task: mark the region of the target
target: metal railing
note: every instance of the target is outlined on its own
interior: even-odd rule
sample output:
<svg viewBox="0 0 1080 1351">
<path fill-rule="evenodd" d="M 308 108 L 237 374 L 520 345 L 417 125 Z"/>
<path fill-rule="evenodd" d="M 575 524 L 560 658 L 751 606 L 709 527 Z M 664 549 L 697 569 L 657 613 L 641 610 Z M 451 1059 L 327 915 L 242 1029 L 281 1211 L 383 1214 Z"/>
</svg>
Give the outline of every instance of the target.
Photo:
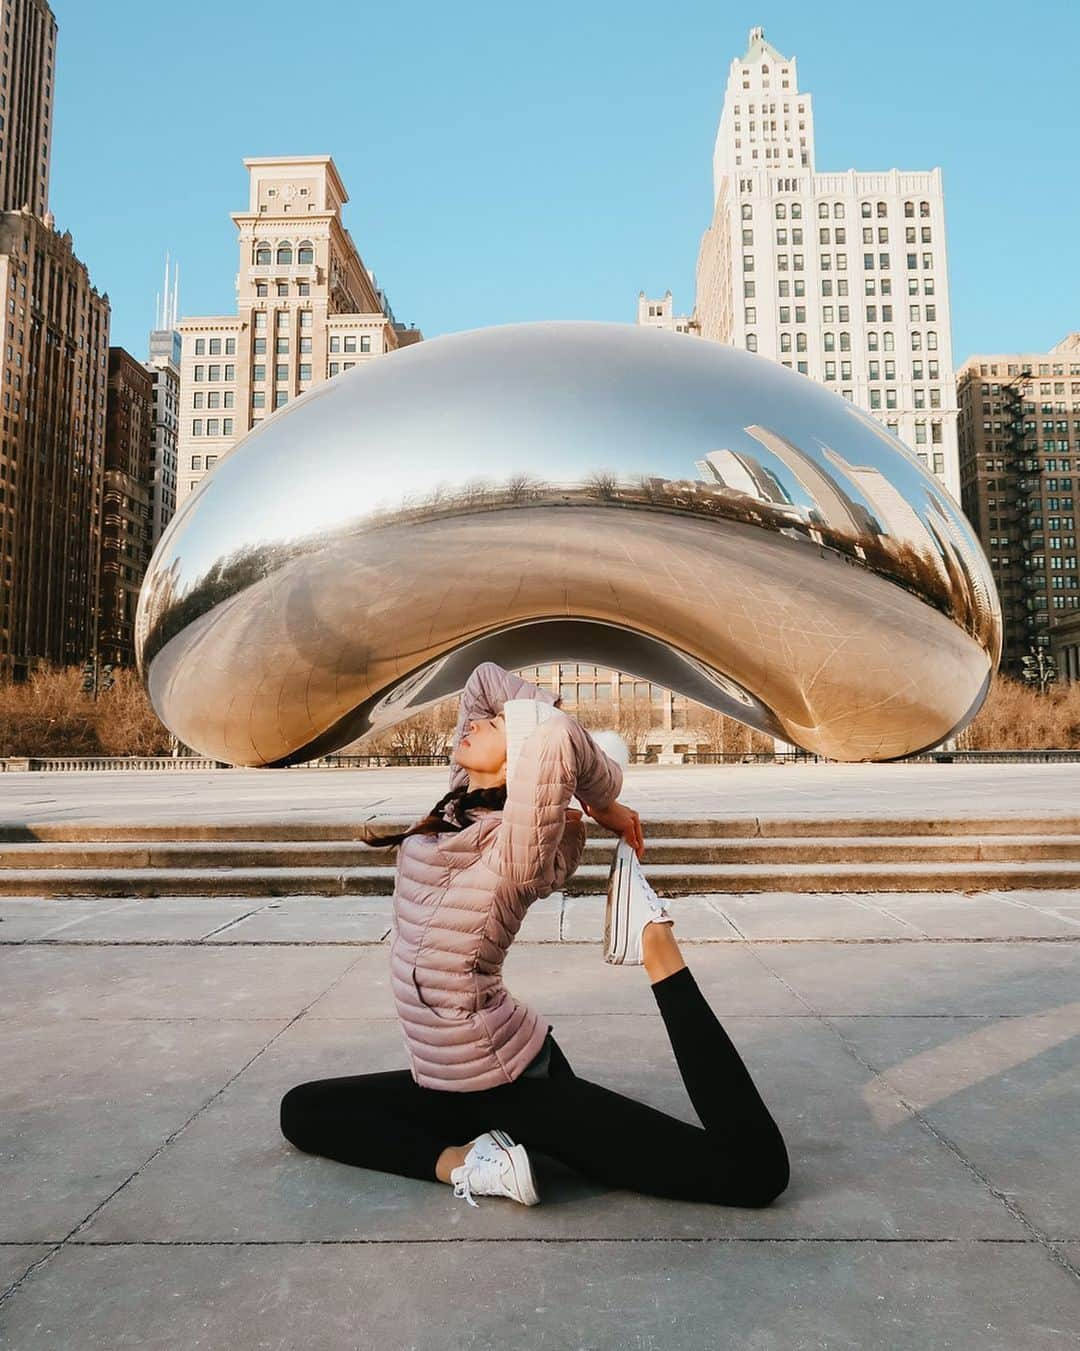
<svg viewBox="0 0 1080 1351">
<path fill-rule="evenodd" d="M 226 770 L 234 767 L 224 762 L 197 756 L 124 757 L 96 756 L 45 756 L 41 757 L 0 757 L 0 772 L 51 771 L 55 772 L 102 771 L 160 771 L 183 772 Z M 648 752 L 630 753 L 633 765 L 716 765 L 832 763 L 825 757 L 801 751 L 788 752 L 702 752 L 666 753 Z M 936 750 L 908 757 L 899 763 L 1080 763 L 1079 749 L 978 750 Z M 343 754 L 331 755 L 290 767 L 294 769 L 359 769 L 395 767 L 449 767 L 448 755 Z"/>
</svg>

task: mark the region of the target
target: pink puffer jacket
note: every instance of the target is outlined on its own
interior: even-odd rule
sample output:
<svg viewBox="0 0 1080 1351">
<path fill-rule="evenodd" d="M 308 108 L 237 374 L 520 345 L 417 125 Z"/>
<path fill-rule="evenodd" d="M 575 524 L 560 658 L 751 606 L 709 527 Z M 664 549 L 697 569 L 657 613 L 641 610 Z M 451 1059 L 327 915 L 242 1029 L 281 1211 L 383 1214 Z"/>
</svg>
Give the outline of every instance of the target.
<svg viewBox="0 0 1080 1351">
<path fill-rule="evenodd" d="M 515 999 L 502 984 L 502 963 L 531 902 L 561 888 L 578 866 L 585 841 L 585 822 L 566 823 L 565 812 L 573 794 L 589 806 L 604 807 L 619 796 L 623 773 L 574 719 L 556 710 L 524 743 L 504 809 L 478 814 L 474 824 L 459 833 L 410 835 L 399 847 L 394 902 L 394 934 L 391 945 L 391 982 L 414 1078 L 421 1086 L 452 1091 L 475 1091 L 514 1081 L 541 1049 L 548 1028 L 535 1011 Z M 488 662 L 475 669 L 463 693 L 453 745 L 455 750 L 470 721 L 497 715 L 507 699 L 534 698 L 554 702 L 554 696 Z M 450 786 L 467 781 L 467 771 L 454 765 Z"/>
</svg>

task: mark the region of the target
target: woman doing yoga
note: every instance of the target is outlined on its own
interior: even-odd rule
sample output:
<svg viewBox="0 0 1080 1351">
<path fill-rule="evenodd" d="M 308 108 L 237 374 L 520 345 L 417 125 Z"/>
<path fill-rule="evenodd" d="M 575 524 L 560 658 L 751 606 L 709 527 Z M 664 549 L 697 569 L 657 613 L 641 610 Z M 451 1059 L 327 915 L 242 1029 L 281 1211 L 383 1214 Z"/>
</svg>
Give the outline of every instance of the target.
<svg viewBox="0 0 1080 1351">
<path fill-rule="evenodd" d="M 543 1154 L 602 1184 L 665 1197 L 749 1207 L 767 1206 L 786 1188 L 790 1172 L 784 1141 L 744 1064 L 683 961 L 664 902 L 649 887 L 617 888 L 604 926 L 607 961 L 644 965 L 685 1086 L 702 1126 L 689 1124 L 578 1076 L 537 1012 L 512 996 L 501 981 L 504 958 L 532 901 L 561 889 L 580 863 L 586 837 L 582 812 L 569 807 L 574 795 L 590 818 L 622 837 L 640 858 L 644 846 L 638 814 L 617 801 L 623 773 L 576 720 L 555 708 L 553 695 L 489 662 L 476 667 L 463 693 L 453 744 L 450 792 L 411 830 L 368 842 L 399 844 L 390 958 L 393 993 L 411 1068 L 308 1082 L 289 1089 L 281 1103 L 281 1131 L 296 1148 L 349 1164 L 453 1185 L 457 1197 L 504 1196 L 530 1206 L 539 1200 L 530 1152 Z"/>
</svg>

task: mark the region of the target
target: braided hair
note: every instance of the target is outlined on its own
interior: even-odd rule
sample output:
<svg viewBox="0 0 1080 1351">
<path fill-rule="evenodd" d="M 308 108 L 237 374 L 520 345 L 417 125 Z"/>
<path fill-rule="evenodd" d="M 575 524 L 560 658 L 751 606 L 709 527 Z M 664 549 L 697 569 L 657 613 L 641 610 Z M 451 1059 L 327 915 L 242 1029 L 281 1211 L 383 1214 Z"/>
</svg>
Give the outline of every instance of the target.
<svg viewBox="0 0 1080 1351">
<path fill-rule="evenodd" d="M 403 832 L 377 832 L 365 827 L 362 842 L 373 847 L 392 847 L 398 845 L 406 838 L 415 834 L 459 832 L 474 824 L 470 813 L 480 809 L 499 811 L 505 806 L 507 792 L 505 784 L 470 791 L 467 784 L 463 784 L 446 794 L 433 806 L 425 817 Z"/>
</svg>

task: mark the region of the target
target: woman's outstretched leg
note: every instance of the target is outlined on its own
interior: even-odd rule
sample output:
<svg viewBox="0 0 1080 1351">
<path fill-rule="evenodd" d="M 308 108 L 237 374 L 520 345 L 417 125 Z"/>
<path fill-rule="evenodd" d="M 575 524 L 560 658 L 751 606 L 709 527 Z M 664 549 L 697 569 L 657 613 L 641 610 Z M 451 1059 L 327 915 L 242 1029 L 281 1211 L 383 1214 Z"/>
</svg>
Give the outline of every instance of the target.
<svg viewBox="0 0 1080 1351">
<path fill-rule="evenodd" d="M 688 1095 L 715 1149 L 742 1160 L 749 1176 L 755 1179 L 766 1204 L 785 1189 L 791 1172 L 783 1137 L 762 1099 L 740 1055 L 705 998 L 682 957 L 670 925 L 647 924 L 642 935 L 643 959 Z"/>
<path fill-rule="evenodd" d="M 499 1124 L 525 1145 L 559 1160 L 583 1175 L 615 1187 L 674 1198 L 749 1207 L 767 1207 L 787 1186 L 790 1168 L 783 1139 L 732 1042 L 700 992 L 667 925 L 648 924 L 644 936 L 645 963 L 686 1089 L 703 1125 L 694 1126 L 574 1074 L 561 1054 L 554 1055 L 550 1079 L 519 1080 L 503 1107 Z"/>
</svg>

